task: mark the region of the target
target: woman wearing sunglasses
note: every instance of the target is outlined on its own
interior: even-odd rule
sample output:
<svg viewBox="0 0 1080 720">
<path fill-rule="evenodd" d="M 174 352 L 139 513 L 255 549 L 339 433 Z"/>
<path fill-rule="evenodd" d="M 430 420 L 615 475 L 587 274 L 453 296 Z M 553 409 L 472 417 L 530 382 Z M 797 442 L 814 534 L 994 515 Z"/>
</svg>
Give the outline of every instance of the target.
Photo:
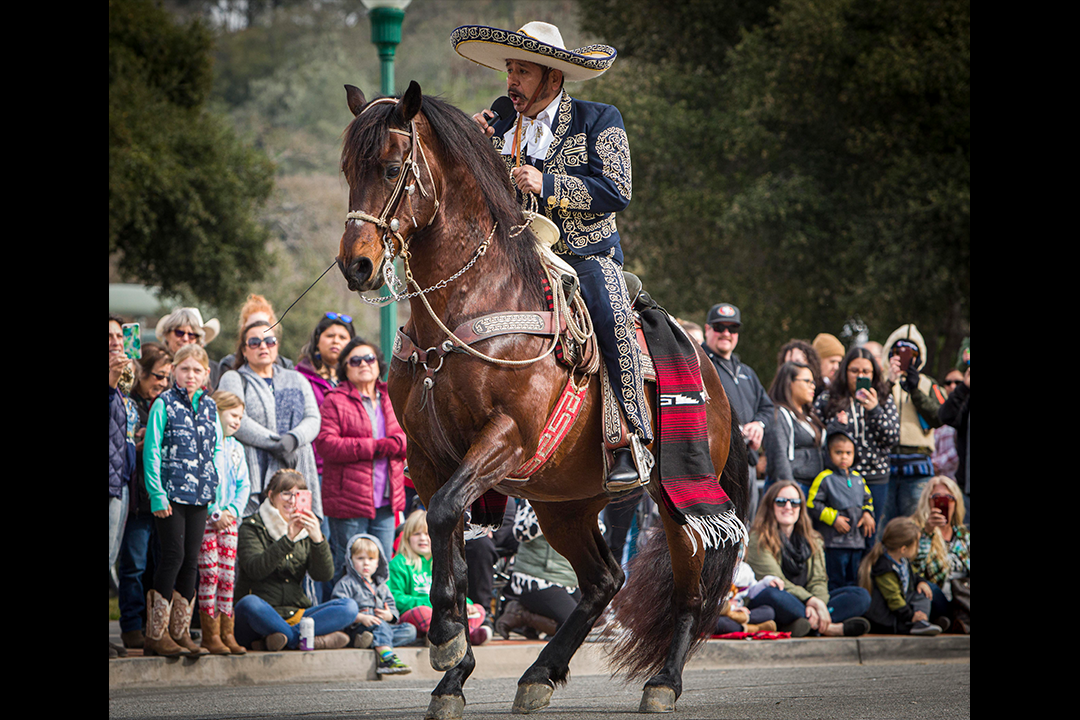
<svg viewBox="0 0 1080 720">
<path fill-rule="evenodd" d="M 315 443 L 323 462 L 323 501 L 329 521 L 331 549 L 335 566 L 335 581 L 344 574 L 349 539 L 358 533 L 367 533 L 376 537 L 388 551 L 392 548 L 397 515 L 404 512 L 406 504 L 404 471 L 406 438 L 394 414 L 385 382 L 379 379 L 386 367 L 378 348 L 361 337 L 355 337 L 341 350 L 337 371 L 339 385 L 327 394 L 322 406 L 322 426 Z"/>
<path fill-rule="evenodd" d="M 321 407 L 326 395 L 344 380 L 336 373 L 342 350 L 355 335 L 351 316 L 334 312 L 327 312 L 317 324 L 308 341 L 301 350 L 295 369 L 308 380 L 316 397 L 317 404 Z M 321 477 L 323 470 L 321 457 L 316 449 L 315 454 L 318 471 Z"/>
<path fill-rule="evenodd" d="M 318 474 L 312 444 L 319 431 L 321 417 L 314 393 L 309 382 L 297 371 L 284 368 L 277 362 L 279 343 L 274 330 L 266 319 L 248 322 L 241 332 L 234 368 L 221 376 L 218 389 L 234 393 L 245 401 L 245 412 L 235 437 L 244 446 L 251 485 L 250 497 L 244 516 L 248 516 L 257 511 L 270 478 L 281 468 L 295 469 L 303 475 L 308 488 L 312 491 L 312 513 L 321 518 L 323 514 Z"/>
<path fill-rule="evenodd" d="M 804 511 L 806 498 L 796 482 L 783 479 L 771 485 L 766 492 L 751 527 L 746 560 L 760 580 L 771 577 L 774 581 L 745 603 L 749 610 L 765 604 L 772 607 L 779 630 L 800 638 L 810 633 L 828 636 L 859 636 L 869 631 L 871 624 L 861 615 L 869 609 L 871 599 L 869 593 L 861 587 L 843 587 L 829 593 L 824 550 L 820 535 L 813 529 L 810 517 Z"/>
</svg>

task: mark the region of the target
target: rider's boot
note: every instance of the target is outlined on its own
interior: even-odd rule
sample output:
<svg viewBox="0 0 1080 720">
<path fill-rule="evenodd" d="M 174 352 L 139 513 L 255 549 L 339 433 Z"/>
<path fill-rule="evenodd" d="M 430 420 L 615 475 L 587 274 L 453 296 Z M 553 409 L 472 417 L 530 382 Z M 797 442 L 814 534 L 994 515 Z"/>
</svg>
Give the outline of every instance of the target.
<svg viewBox="0 0 1080 720">
<path fill-rule="evenodd" d="M 616 494 L 641 486 L 640 478 L 634 462 L 631 449 L 627 447 L 612 449 L 613 462 L 605 482 L 605 490 L 610 494 Z"/>
</svg>

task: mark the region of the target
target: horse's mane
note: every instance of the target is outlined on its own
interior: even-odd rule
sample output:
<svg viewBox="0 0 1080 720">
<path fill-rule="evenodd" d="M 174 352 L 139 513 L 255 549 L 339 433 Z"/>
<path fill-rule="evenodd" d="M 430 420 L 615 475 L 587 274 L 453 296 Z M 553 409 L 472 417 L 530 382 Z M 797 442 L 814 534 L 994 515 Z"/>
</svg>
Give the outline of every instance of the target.
<svg viewBox="0 0 1080 720">
<path fill-rule="evenodd" d="M 515 272 L 521 277 L 538 277 L 541 271 L 533 234 L 529 229 L 511 236 L 510 229 L 525 222 L 507 171 L 506 164 L 473 120 L 459 109 L 435 96 L 424 95 L 421 110 L 437 139 L 444 166 L 450 172 L 470 171 L 475 178 L 492 217 L 498 224 L 493 243 L 502 247 Z M 384 103 L 370 107 L 355 118 L 345 131 L 340 165 L 350 185 L 361 180 L 361 169 L 376 163 L 387 139 L 388 126 L 405 128 L 395 104 Z M 525 288 L 536 288 L 536 299 L 544 299 L 538 283 L 524 283 Z"/>
</svg>

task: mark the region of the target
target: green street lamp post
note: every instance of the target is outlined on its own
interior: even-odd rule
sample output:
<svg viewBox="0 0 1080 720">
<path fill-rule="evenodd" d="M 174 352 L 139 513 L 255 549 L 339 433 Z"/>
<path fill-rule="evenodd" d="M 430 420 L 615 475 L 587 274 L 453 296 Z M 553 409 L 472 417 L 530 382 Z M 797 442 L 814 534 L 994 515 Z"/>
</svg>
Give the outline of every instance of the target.
<svg viewBox="0 0 1080 720">
<path fill-rule="evenodd" d="M 396 47 L 401 41 L 401 30 L 406 8 L 412 0 L 362 0 L 363 5 L 367 8 L 371 24 L 371 41 L 377 48 L 380 61 L 381 94 L 388 97 L 395 94 L 394 69 L 394 62 Z M 396 329 L 396 303 L 390 302 L 380 309 L 380 343 L 383 354 L 388 360 L 391 356 Z M 389 288 L 384 285 L 381 293 L 384 298 L 389 296 Z"/>
</svg>

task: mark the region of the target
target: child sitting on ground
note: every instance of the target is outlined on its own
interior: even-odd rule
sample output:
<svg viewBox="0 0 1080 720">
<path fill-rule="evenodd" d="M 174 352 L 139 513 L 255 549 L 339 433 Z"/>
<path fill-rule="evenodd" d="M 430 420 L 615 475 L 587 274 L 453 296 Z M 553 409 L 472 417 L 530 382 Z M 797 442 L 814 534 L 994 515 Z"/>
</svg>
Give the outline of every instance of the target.
<svg viewBox="0 0 1080 720">
<path fill-rule="evenodd" d="M 432 566 L 431 543 L 426 520 L 427 514 L 425 510 L 419 509 L 412 512 L 401 526 L 398 550 L 390 562 L 390 577 L 388 582 L 404 622 L 415 625 L 418 635 L 426 635 L 431 626 L 432 612 L 430 593 L 432 578 Z M 484 624 L 486 612 L 482 606 L 467 602 L 466 607 L 470 643 L 475 646 L 484 645 L 493 635 L 492 625 Z"/>
<path fill-rule="evenodd" d="M 753 569 L 741 558 L 733 579 L 732 591 L 722 603 L 723 607 L 713 634 L 720 635 L 743 632 L 753 634 L 761 631 L 776 632 L 775 611 L 767 605 L 759 606 L 751 610 L 745 606 L 746 597 L 756 594 L 759 585 L 778 585 L 782 589 L 783 581 L 773 576 L 767 576 L 760 581 L 756 579 Z"/>
<path fill-rule="evenodd" d="M 940 626 L 929 622 L 928 615 L 931 609 L 932 590 L 926 580 L 912 570 L 911 561 L 916 556 L 921 530 L 909 517 L 893 518 L 885 527 L 881 539 L 866 556 L 859 567 L 859 585 L 871 593 L 871 605 L 865 616 L 871 623 L 872 632 L 881 633 L 935 636 L 943 631 Z"/>
<path fill-rule="evenodd" d="M 412 670 L 398 658 L 391 648 L 412 642 L 416 637 L 416 628 L 408 623 L 400 623 L 395 601 L 387 583 L 389 568 L 380 540 L 371 535 L 358 533 L 350 539 L 348 545 L 351 562 L 345 564 L 345 573 L 333 589 L 332 598 L 353 598 L 359 609 L 355 623 L 345 630 L 350 636 L 353 647 L 364 648 L 373 646 L 378 656 L 377 674 L 408 674 Z"/>
<path fill-rule="evenodd" d="M 813 521 L 813 527 L 823 538 L 829 592 L 842 587 L 858 585 L 858 566 L 865 553 L 866 538 L 872 537 L 876 528 L 872 495 L 861 474 L 851 469 L 855 459 L 855 441 L 845 426 L 831 422 L 826 437 L 828 459 L 825 469 L 814 478 L 807 496 L 807 510 Z"/>
</svg>

